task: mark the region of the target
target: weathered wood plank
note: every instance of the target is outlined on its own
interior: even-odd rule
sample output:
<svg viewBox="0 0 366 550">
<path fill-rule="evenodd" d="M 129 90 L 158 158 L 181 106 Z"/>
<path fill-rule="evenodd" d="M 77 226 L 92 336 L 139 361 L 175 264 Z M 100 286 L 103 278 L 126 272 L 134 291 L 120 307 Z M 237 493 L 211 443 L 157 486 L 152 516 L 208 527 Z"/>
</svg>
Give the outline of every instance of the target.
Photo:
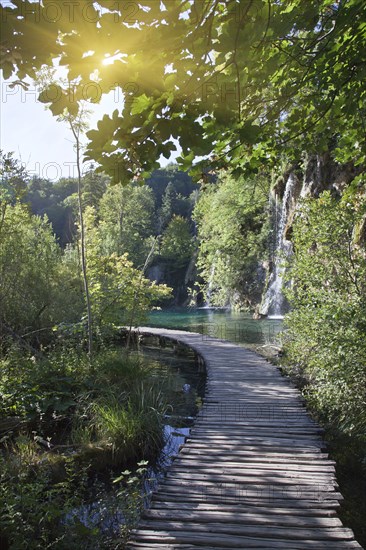
<svg viewBox="0 0 366 550">
<path fill-rule="evenodd" d="M 309 433 L 317 435 L 324 433 L 324 430 L 308 424 L 297 422 L 287 423 L 283 420 L 280 424 L 278 421 L 274 422 L 268 421 L 264 422 L 254 421 L 248 422 L 232 421 L 228 422 L 219 419 L 215 420 L 199 420 L 195 422 L 195 429 L 199 430 L 200 429 L 215 430 L 219 428 L 222 430 L 228 429 L 235 431 L 245 429 L 251 430 L 255 429 L 266 430 L 272 430 L 277 431 L 286 429 L 290 433 Z"/>
<path fill-rule="evenodd" d="M 168 543 L 176 545 L 182 543 L 187 544 L 196 544 L 197 546 L 204 547 L 211 545 L 215 548 L 219 547 L 240 549 L 255 548 L 270 548 L 271 550 L 280 549 L 305 550 L 309 548 L 319 550 L 344 550 L 354 548 L 360 548 L 360 545 L 355 545 L 353 541 L 325 541 L 306 539 L 297 541 L 291 540 L 257 538 L 248 536 L 243 536 L 212 533 L 195 533 L 180 531 L 169 532 L 165 530 L 155 531 L 149 529 L 147 530 L 139 530 L 134 535 L 135 541 L 143 541 L 162 545 Z M 177 545 L 176 548 L 181 548 Z"/>
<path fill-rule="evenodd" d="M 135 542 L 130 542 L 128 546 L 129 549 L 135 548 L 145 550 L 217 550 L 227 550 L 232 547 L 224 546 L 214 546 L 185 544 L 162 544 L 161 542 L 155 543 L 151 542 L 147 543 Z M 350 542 L 340 544 L 332 544 L 331 550 L 344 550 L 361 549 L 360 545 L 358 543 Z M 259 550 L 273 550 L 273 546 L 268 546 L 266 542 L 263 542 L 250 547 Z M 315 549 L 317 547 L 311 546 L 300 546 L 296 543 L 291 547 L 295 550 L 302 550 L 307 548 L 311 548 Z M 320 548 L 326 548 L 324 545 Z M 246 548 L 250 548 L 247 545 Z"/>
<path fill-rule="evenodd" d="M 243 515 L 252 513 L 260 517 L 264 517 L 273 515 L 282 516 L 286 516 L 290 518 L 300 516 L 308 517 L 313 516 L 317 518 L 321 518 L 336 517 L 336 511 L 332 507 L 322 508 L 320 503 L 316 507 L 312 504 L 303 503 L 302 507 L 296 508 L 292 508 L 288 506 L 286 501 L 276 501 L 276 507 L 271 503 L 267 506 L 259 506 L 257 502 L 253 503 L 247 500 L 243 503 L 222 503 L 217 504 L 205 502 L 197 502 L 193 503 L 190 501 L 186 502 L 182 501 L 178 502 L 172 498 L 171 502 L 168 497 L 165 501 L 161 495 L 157 493 L 152 504 L 150 509 L 164 510 L 165 509 L 174 510 L 178 509 L 180 511 L 184 510 L 187 514 L 190 512 L 194 513 L 202 511 L 224 512 L 230 512 L 235 514 L 240 512 Z"/>
<path fill-rule="evenodd" d="M 248 442 L 243 437 L 243 441 L 239 442 L 216 442 L 217 444 L 216 448 L 228 454 L 233 453 L 252 451 L 261 454 L 283 453 L 288 454 L 292 452 L 295 456 L 296 453 L 304 456 L 315 456 L 317 452 L 321 454 L 323 449 L 321 443 L 317 445 L 296 445 L 296 449 L 289 442 L 285 442 L 286 444 L 281 445 L 279 441 L 271 443 L 264 439 L 262 440 Z M 187 438 L 186 443 L 191 449 L 209 449 L 213 448 L 213 441 L 209 439 L 204 440 L 189 438 Z"/>
<path fill-rule="evenodd" d="M 278 497 L 264 498 L 233 494 L 208 494 L 203 491 L 190 493 L 184 492 L 179 493 L 166 491 L 161 488 L 154 495 L 154 501 L 169 502 L 194 503 L 194 507 L 200 504 L 205 505 L 216 505 L 221 506 L 228 505 L 245 507 L 276 508 L 292 509 L 301 511 L 305 509 L 322 509 L 327 513 L 339 508 L 339 501 L 336 499 L 310 499 L 297 499 L 285 498 L 284 495 Z"/>
<path fill-rule="evenodd" d="M 176 466 L 187 468 L 193 467 L 206 469 L 218 464 L 222 467 L 226 467 L 230 468 L 234 471 L 237 469 L 250 471 L 255 470 L 273 470 L 274 468 L 278 471 L 301 471 L 311 474 L 319 472 L 323 473 L 325 472 L 334 473 L 334 466 L 323 461 L 319 461 L 315 464 L 304 461 L 300 464 L 295 462 L 291 463 L 284 458 L 281 463 L 280 459 L 259 458 L 255 461 L 255 457 L 240 461 L 235 461 L 232 456 L 221 455 L 220 459 L 209 457 L 201 457 L 198 455 L 185 454 L 175 459 L 171 468 L 172 469 Z"/>
<path fill-rule="evenodd" d="M 194 533 L 201 534 L 207 534 L 214 533 L 220 535 L 224 534 L 237 535 L 248 537 L 268 538 L 285 540 L 344 541 L 348 541 L 353 539 L 353 533 L 350 529 L 334 527 L 309 527 L 307 528 L 295 527 L 290 528 L 273 525 L 248 525 L 228 522 L 220 523 L 211 522 L 202 524 L 189 520 L 189 525 L 183 521 L 172 521 L 168 520 L 162 521 L 155 519 L 154 524 L 155 529 L 161 531 L 172 531 L 180 533 L 189 530 L 190 534 Z M 149 521 L 141 520 L 139 530 L 143 530 L 150 527 Z"/>
<path fill-rule="evenodd" d="M 314 484 L 304 484 L 303 481 L 296 483 L 270 482 L 253 483 L 233 481 L 198 480 L 194 483 L 188 479 L 181 479 L 173 478 L 160 481 L 160 489 L 177 495 L 182 494 L 200 494 L 209 498 L 212 496 L 219 496 L 225 503 L 225 498 L 229 497 L 236 498 L 238 501 L 243 498 L 249 498 L 260 499 L 269 502 L 275 499 L 282 499 L 287 498 L 295 503 L 301 500 L 324 501 L 329 500 L 342 500 L 342 495 L 336 491 L 332 485 Z"/>
<path fill-rule="evenodd" d="M 235 512 L 222 510 L 216 511 L 204 510 L 206 511 L 193 510 L 189 520 L 195 523 L 235 523 L 251 525 L 265 525 L 302 527 L 342 527 L 341 521 L 336 517 L 329 518 L 327 517 L 321 517 L 277 514 L 271 513 L 266 508 L 265 513 L 260 514 L 256 512 Z M 183 519 L 187 519 L 187 512 L 183 509 L 165 509 L 151 509 L 144 512 L 143 517 L 145 519 L 151 518 L 153 519 L 173 521 Z"/>
<path fill-rule="evenodd" d="M 236 457 L 240 458 L 240 462 L 255 460 L 256 459 L 266 461 L 285 461 L 297 463 L 312 464 L 322 463 L 333 464 L 335 463 L 328 459 L 328 454 L 322 453 L 316 449 L 309 452 L 304 452 L 297 449 L 297 453 L 295 454 L 292 449 L 290 451 L 270 449 L 266 450 L 266 454 L 259 454 L 259 447 L 245 447 L 245 450 L 239 448 L 233 449 L 231 453 L 228 453 L 221 449 L 211 449 L 208 454 L 206 445 L 204 450 L 198 444 L 194 445 L 193 442 L 188 446 L 188 445 L 183 446 L 180 452 L 180 455 L 188 456 L 205 455 L 209 458 L 216 459 L 216 457 Z"/>
<path fill-rule="evenodd" d="M 258 484 L 272 484 L 289 485 L 297 484 L 314 486 L 314 480 L 323 486 L 335 487 L 335 476 L 328 476 L 320 475 L 315 478 L 315 474 L 308 476 L 299 473 L 281 472 L 266 472 L 250 471 L 252 472 L 242 471 L 232 472 L 231 470 L 225 471 L 212 470 L 182 469 L 172 467 L 168 473 L 166 479 L 174 478 L 176 480 L 199 481 L 205 483 L 209 481 L 215 483 L 225 483 Z"/>
<path fill-rule="evenodd" d="M 209 468 L 202 466 L 199 467 L 192 463 L 188 469 L 178 465 L 172 465 L 166 477 L 174 477 L 174 479 L 214 479 L 215 481 L 226 480 L 239 481 L 242 483 L 274 483 L 278 481 L 285 483 L 302 482 L 313 486 L 315 478 L 317 483 L 331 483 L 336 485 L 336 479 L 334 474 L 315 472 L 306 473 L 298 471 L 283 470 L 281 471 L 265 470 L 253 469 Z"/>
<path fill-rule="evenodd" d="M 135 548 L 149 550 L 204 550 L 226 550 L 233 547 L 227 546 L 223 547 L 218 545 L 214 546 L 185 544 L 183 543 L 177 545 L 175 544 L 161 544 L 161 542 L 153 543 L 134 542 L 129 544 L 128 548 Z M 344 550 L 360 549 L 361 548 L 359 544 L 354 542 L 349 542 L 345 543 L 332 543 L 331 549 L 328 546 L 328 550 Z M 268 546 L 268 542 L 262 541 L 264 542 L 258 542 L 255 546 L 250 547 L 259 550 L 273 550 L 274 546 Z M 309 548 L 316 549 L 316 546 L 308 546 L 305 541 L 305 546 L 299 546 L 299 543 L 296 543 L 291 547 L 295 550 L 301 550 Z M 320 546 L 320 550 L 327 548 L 326 546 Z M 249 546 L 244 547 L 249 549 Z"/>
</svg>

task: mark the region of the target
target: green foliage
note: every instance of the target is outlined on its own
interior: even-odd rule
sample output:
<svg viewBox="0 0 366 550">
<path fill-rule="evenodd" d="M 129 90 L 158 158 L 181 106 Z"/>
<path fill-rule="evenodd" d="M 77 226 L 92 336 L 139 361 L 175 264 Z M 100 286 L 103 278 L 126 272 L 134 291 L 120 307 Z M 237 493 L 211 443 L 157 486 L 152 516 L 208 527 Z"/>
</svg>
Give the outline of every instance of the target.
<svg viewBox="0 0 366 550">
<path fill-rule="evenodd" d="M 0 392 L 1 398 L 0 417 L 12 416 L 14 415 L 22 417 L 26 420 L 46 420 L 62 418 L 64 414 L 74 410 L 76 403 L 77 396 L 84 391 L 90 390 L 93 386 L 92 375 L 84 353 L 75 346 L 69 349 L 57 348 L 45 356 L 34 356 L 14 346 L 9 348 L 6 354 L 1 360 Z"/>
<path fill-rule="evenodd" d="M 185 172 L 179 170 L 177 164 L 170 164 L 163 169 L 156 170 L 146 179 L 146 183 L 153 191 L 157 209 L 161 208 L 165 192 L 170 182 L 173 186 L 176 194 L 186 199 L 190 197 L 193 192 L 197 191 L 198 187 L 192 180 L 192 178 Z M 183 212 L 173 212 L 177 214 L 183 215 Z"/>
<path fill-rule="evenodd" d="M 70 311 L 66 311 L 66 304 L 68 300 L 60 293 L 61 289 L 67 294 L 70 290 L 72 296 L 74 282 L 69 277 L 70 273 L 67 262 L 62 261 L 60 252 L 47 219 L 43 219 L 31 215 L 23 205 L 15 204 L 14 206 L 8 205 L 2 222 L 0 239 L 0 262 L 1 284 L 0 290 L 1 330 L 2 335 L 15 333 L 22 337 L 29 333 L 42 337 L 42 331 L 49 331 L 54 324 L 63 320 L 67 320 Z"/>
<path fill-rule="evenodd" d="M 98 448 L 102 447 L 111 452 L 113 462 L 120 464 L 130 464 L 142 457 L 148 457 L 157 456 L 163 444 L 162 415 L 166 410 L 167 406 L 159 388 L 151 384 L 151 379 L 139 384 L 134 383 L 133 389 L 126 396 L 106 393 L 101 399 L 94 402 L 87 412 L 90 416 L 87 426 L 88 432 L 92 434 L 93 440 L 98 442 Z"/>
<path fill-rule="evenodd" d="M 100 201 L 100 212 L 99 233 L 103 242 L 104 253 L 121 255 L 126 254 L 136 267 L 143 267 L 151 246 L 150 238 L 154 233 L 155 200 L 152 190 L 145 186 L 131 184 L 127 187 L 117 186 L 109 187 Z"/>
<path fill-rule="evenodd" d="M 11 550 L 50 548 L 57 548 L 61 550 L 75 550 L 124 549 L 132 528 L 136 527 L 146 501 L 147 461 L 139 461 L 134 471 L 124 470 L 120 476 L 111 480 L 114 485 L 108 495 L 96 480 L 93 481 L 95 491 L 94 502 L 89 502 L 85 499 L 88 488 L 88 467 L 81 467 L 70 458 L 64 464 L 61 479 L 57 481 L 51 466 L 34 465 L 30 460 L 36 452 L 34 441 L 24 437 L 18 437 L 11 460 L 0 456 L 0 479 L 1 543 Z M 85 512 L 89 515 L 87 520 Z"/>
<path fill-rule="evenodd" d="M 79 403 L 80 396 L 87 395 L 91 398 L 102 395 L 110 396 L 112 389 L 118 396 L 125 392 L 127 396 L 129 391 L 135 387 L 137 396 L 140 391 L 140 383 L 150 374 L 151 368 L 137 356 L 127 355 L 123 349 L 112 351 L 104 350 L 96 354 L 95 360 L 91 368 L 84 350 L 75 346 L 69 348 L 61 342 L 55 349 L 49 351 L 47 356 L 36 356 L 23 353 L 25 351 L 12 346 L 1 360 L 0 383 L 0 417 L 13 416 L 23 417 L 27 420 L 37 419 L 41 421 L 62 418 L 64 414 L 74 413 L 75 406 Z M 153 404 L 149 402 L 147 409 Z"/>
<path fill-rule="evenodd" d="M 36 468 L 29 460 L 32 452 L 36 454 L 33 443 L 24 437 L 17 439 L 16 446 L 13 450 L 13 458 L 7 460 L 0 454 L 0 490 L 1 532 L 8 542 L 9 550 L 19 550 L 57 547 L 65 550 L 69 548 L 96 548 L 93 543 L 96 533 L 84 526 L 76 516 L 69 521 L 65 530 L 65 524 L 68 514 L 82 504 L 87 482 L 85 469 L 76 468 L 71 459 L 65 463 L 65 478 L 55 484 L 52 480 L 52 468 Z M 16 465 L 13 461 L 19 461 Z"/>
<path fill-rule="evenodd" d="M 62 178 L 54 183 L 48 180 L 34 177 L 28 183 L 26 192 L 23 196 L 23 202 L 31 207 L 32 213 L 42 217 L 47 216 L 51 224 L 54 232 L 61 247 L 65 248 L 67 244 L 72 243 L 76 234 L 76 220 L 78 216 L 77 195 L 77 180 L 74 178 Z M 82 177 L 82 193 L 84 206 L 92 206 L 98 211 L 100 201 L 106 189 L 109 178 L 103 174 L 102 175 L 96 174 L 94 170 L 90 170 Z"/>
<path fill-rule="evenodd" d="M 28 183 L 27 192 L 23 199 L 26 204 L 29 205 L 33 214 L 44 217 L 46 215 L 52 225 L 53 230 L 61 247 L 63 248 L 72 241 L 75 234 L 75 215 L 73 211 L 73 205 L 70 199 L 77 191 L 77 182 L 72 178 L 62 178 L 58 181 L 53 183 L 48 180 L 35 177 Z"/>
<path fill-rule="evenodd" d="M 366 204 L 364 191 L 352 186 L 339 198 L 332 197 L 327 191 L 317 199 L 303 200 L 294 228 L 293 240 L 295 250 L 288 277 L 293 282 L 288 294 L 293 309 L 286 319 L 288 341 L 286 347 L 287 361 L 293 370 L 305 378 L 307 395 L 325 420 L 337 426 L 343 432 L 360 436 L 365 433 L 366 421 L 364 404 L 366 397 L 365 391 L 366 385 L 365 373 L 366 349 L 365 333 L 366 325 L 366 272 L 365 235 L 361 233 L 365 222 Z"/>
<path fill-rule="evenodd" d="M 95 214 L 92 208 L 88 208 L 85 215 L 88 269 L 90 280 L 90 293 L 94 320 L 100 330 L 112 326 L 121 325 L 126 323 L 130 326 L 134 324 L 138 325 L 143 319 L 154 303 L 170 296 L 170 289 L 165 285 L 157 285 L 144 277 L 144 273 L 133 267 L 126 254 L 120 255 L 114 254 L 108 255 L 104 254 L 104 243 L 96 221 Z"/>
<path fill-rule="evenodd" d="M 119 487 L 118 494 L 119 503 L 125 520 L 125 522 L 121 530 L 122 542 L 127 543 L 132 529 L 136 528 L 141 515 L 144 509 L 147 497 L 149 496 L 146 492 L 146 485 L 147 461 L 140 461 L 135 472 L 125 470 L 119 477 L 114 479 L 113 483 Z"/>
<path fill-rule="evenodd" d="M 263 164 L 275 166 L 283 151 L 291 159 L 297 158 L 299 150 L 322 151 L 327 148 L 330 138 L 335 139 L 337 160 L 364 163 L 365 139 L 365 13 L 363 0 L 348 0 L 330 3 L 326 0 L 304 2 L 300 0 L 269 1 L 217 0 L 182 2 L 172 0 L 165 5 L 154 0 L 143 0 L 127 17 L 124 7 L 113 6 L 107 0 L 99 2 L 100 10 L 93 5 L 87 19 L 83 15 L 83 4 L 73 6 L 73 17 L 66 8 L 54 22 L 48 15 L 47 6 L 17 1 L 15 8 L 0 6 L 3 29 L 1 68 L 5 79 L 13 79 L 15 85 L 27 87 L 25 76 L 36 77 L 36 71 L 45 66 L 51 67 L 53 59 L 58 58 L 65 71 L 67 85 L 43 89 L 39 100 L 50 104 L 55 117 L 66 109 L 75 114 L 81 99 L 94 102 L 112 90 L 121 88 L 127 96 L 122 113 L 117 108 L 111 116 L 104 115 L 96 129 L 89 132 L 88 158 L 94 159 L 117 182 L 127 183 L 136 173 L 143 174 L 158 166 L 157 159 L 162 155 L 168 159 L 178 140 L 182 150 L 180 161 L 183 167 L 190 168 L 194 157 L 215 154 L 214 164 L 217 168 L 230 166 L 239 172 L 260 170 Z M 95 98 L 95 86 L 90 86 L 90 75 L 97 73 L 99 92 Z M 105 65 L 100 61 L 107 55 L 114 57 L 114 63 Z M 74 87 L 74 94 L 69 93 L 70 81 Z M 195 171 L 202 175 L 202 166 Z"/>
<path fill-rule="evenodd" d="M 145 184 L 131 183 L 127 186 L 106 186 L 109 179 L 104 175 L 99 175 L 90 170 L 82 179 L 82 197 L 84 207 L 93 206 L 99 235 L 101 240 L 101 248 L 104 256 L 128 254 L 128 259 L 138 268 L 142 268 L 154 244 L 155 236 L 160 235 L 174 215 L 182 216 L 191 223 L 191 216 L 197 187 L 187 174 L 178 170 L 175 164 L 152 174 Z M 24 197 L 24 202 L 30 205 L 33 213 L 43 217 L 48 216 L 60 246 L 64 251 L 61 271 L 66 266 L 72 270 L 73 275 L 69 274 L 73 290 L 81 289 L 78 272 L 78 257 L 75 242 L 77 235 L 77 207 L 76 180 L 69 178 L 63 178 L 54 183 L 34 177 L 28 184 L 27 193 Z M 184 285 L 184 270 L 178 270 L 172 276 L 170 268 L 164 271 L 163 282 L 175 287 Z M 64 292 L 65 301 L 75 302 L 80 319 L 82 296 L 76 297 L 75 292 Z M 167 194 L 174 197 L 172 208 L 168 208 L 165 219 L 163 203 Z M 154 253 L 151 257 L 151 263 L 159 263 L 158 249 L 156 246 Z M 70 315 L 65 315 L 65 321 L 70 321 Z M 72 316 L 74 320 L 78 320 L 76 316 Z"/>
<path fill-rule="evenodd" d="M 173 216 L 162 236 L 160 252 L 160 255 L 163 260 L 169 262 L 174 270 L 187 267 L 195 247 L 194 241 L 191 233 L 188 221 L 181 216 Z"/>
<path fill-rule="evenodd" d="M 16 435 L 9 433 L 1 438 L 0 469 L 0 534 L 7 539 L 11 550 L 50 547 L 79 549 L 120 548 L 137 518 L 145 496 L 142 477 L 145 471 L 141 462 L 135 473 L 116 480 L 116 491 L 107 496 L 93 478 L 92 502 L 87 496 L 90 491 L 89 464 L 94 471 L 113 465 L 133 465 L 141 459 L 156 458 L 163 443 L 162 417 L 167 406 L 161 390 L 165 380 L 155 364 L 145 362 L 138 354 L 128 353 L 121 349 L 96 353 L 91 367 L 87 353 L 73 348 L 61 347 L 49 352 L 47 357 L 28 356 L 13 348 L 2 361 L 0 367 L 1 419 L 10 415 L 23 416 L 24 420 L 32 421 L 33 435 Z M 86 522 L 83 512 L 90 505 L 90 513 Z M 93 501 L 99 511 L 93 521 Z M 45 449 L 44 443 L 56 446 L 49 451 Z M 113 528 L 107 526 L 111 519 L 115 522 Z M 121 511 L 124 517 L 123 525 L 117 527 L 121 522 Z M 66 458 L 71 451 L 73 458 Z"/>
<path fill-rule="evenodd" d="M 108 184 L 110 182 L 110 178 L 104 174 L 97 174 L 94 170 L 90 169 L 82 178 L 82 188 L 83 206 L 85 207 L 89 206 L 95 208 L 98 213 L 100 202 L 104 194 L 107 190 Z"/>
<path fill-rule="evenodd" d="M 162 198 L 162 203 L 160 211 L 160 231 L 166 228 L 172 218 L 176 206 L 177 196 L 173 185 L 170 181 L 167 186 L 164 194 Z"/>
<path fill-rule="evenodd" d="M 23 197 L 26 191 L 26 187 L 28 176 L 24 167 L 14 158 L 12 153 L 4 153 L 0 148 L 0 229 L 3 218 L 4 218 L 7 205 L 13 204 L 21 198 Z"/>
<path fill-rule="evenodd" d="M 71 234 L 76 233 L 74 200 L 76 182 L 71 179 L 63 179 L 54 184 L 46 180 L 34 178 L 29 182 L 27 194 L 17 193 L 2 198 L 2 217 L 0 227 L 0 269 L 2 276 L 0 299 L 2 316 L 0 330 L 3 337 L 27 339 L 35 345 L 49 342 L 53 332 L 59 324 L 58 336 L 73 332 L 75 337 L 85 339 L 84 302 L 80 269 L 79 244 L 67 245 L 62 251 L 55 239 L 45 212 L 51 212 L 55 227 L 60 221 L 61 227 L 60 241 L 64 244 L 68 240 L 63 223 L 71 227 Z M 107 178 L 90 171 L 83 179 L 83 203 L 90 203 L 87 217 L 88 231 L 87 240 L 89 265 L 92 277 L 91 290 L 94 299 L 93 310 L 97 323 L 95 334 L 121 323 L 135 324 L 140 322 L 152 305 L 170 296 L 167 287 L 152 284 L 144 277 L 144 273 L 133 267 L 132 261 L 145 270 L 152 259 L 155 245 L 154 235 L 156 230 L 158 213 L 155 207 L 154 193 L 150 187 L 133 184 L 128 188 L 118 187 L 105 189 Z M 15 180 L 22 171 L 11 157 L 6 157 L 6 174 L 12 170 Z M 33 216 L 23 203 L 19 202 L 19 196 L 43 217 Z"/>
<path fill-rule="evenodd" d="M 263 283 L 260 279 L 260 264 L 266 257 L 266 250 L 268 229 L 267 222 L 267 210 L 269 185 L 264 177 L 253 180 L 247 180 L 226 175 L 217 182 L 205 186 L 194 211 L 194 216 L 197 224 L 200 243 L 199 248 L 198 265 L 205 283 L 206 295 L 209 291 L 211 305 L 225 306 L 229 303 L 240 306 L 247 306 L 259 301 Z"/>
<path fill-rule="evenodd" d="M 180 216 L 187 219 L 191 218 L 195 196 L 194 190 L 189 197 L 183 195 L 177 192 L 177 182 L 174 180 L 169 182 L 162 197 L 161 206 L 158 212 L 158 230 L 160 235 L 166 228 L 174 216 Z"/>
<path fill-rule="evenodd" d="M 37 431 L 45 438 L 50 436 L 51 442 L 56 424 L 67 420 L 72 427 L 71 435 L 73 443 L 81 446 L 96 445 L 96 451 L 90 450 L 89 455 L 93 457 L 103 450 L 105 462 L 124 463 L 132 463 L 140 458 L 155 455 L 160 449 L 162 442 L 162 414 L 167 406 L 161 391 L 161 377 L 154 374 L 155 366 L 146 364 L 138 355 L 127 355 L 124 350 L 104 351 L 96 354 L 91 368 L 86 353 L 80 350 L 60 348 L 53 351 L 43 358 L 28 356 L 16 350 L 11 350 L 1 362 L 0 393 L 1 398 L 0 418 L 15 416 L 37 427 Z"/>
<path fill-rule="evenodd" d="M 64 414 L 66 410 L 76 405 L 75 397 L 81 384 L 75 384 L 76 380 L 64 366 L 58 365 L 56 369 L 52 367 L 53 361 L 45 361 L 39 364 L 34 356 L 25 356 L 19 351 L 11 350 L 1 362 L 0 395 L 1 395 L 0 417 L 13 416 L 23 417 L 28 420 L 33 419 L 42 419 L 46 414 L 51 415 L 56 419 L 58 415 Z"/>
</svg>

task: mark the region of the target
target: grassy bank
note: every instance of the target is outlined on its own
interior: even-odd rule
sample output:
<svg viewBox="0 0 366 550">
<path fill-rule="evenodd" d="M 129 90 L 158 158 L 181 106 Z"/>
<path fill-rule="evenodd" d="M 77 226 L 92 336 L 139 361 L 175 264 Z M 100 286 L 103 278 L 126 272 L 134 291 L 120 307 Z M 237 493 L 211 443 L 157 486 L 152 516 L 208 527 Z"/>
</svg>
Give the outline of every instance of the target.
<svg viewBox="0 0 366 550">
<path fill-rule="evenodd" d="M 97 473 L 113 469 L 109 479 L 111 491 L 106 515 L 110 518 L 123 511 L 125 519 L 134 514 L 141 496 L 141 473 L 145 464 L 155 460 L 163 445 L 162 417 L 167 407 L 157 364 L 143 359 L 136 353 L 126 353 L 123 349 L 105 350 L 98 353 L 91 364 L 84 352 L 73 349 L 55 349 L 42 356 L 28 356 L 13 347 L 2 360 L 0 378 L 1 482 L 0 486 L 1 534 L 1 548 L 18 549 L 53 548 L 123 548 L 119 526 L 115 530 L 119 535 L 110 540 L 113 526 L 106 530 L 106 519 L 99 510 L 99 519 L 89 526 L 74 512 L 99 499 Z"/>
</svg>

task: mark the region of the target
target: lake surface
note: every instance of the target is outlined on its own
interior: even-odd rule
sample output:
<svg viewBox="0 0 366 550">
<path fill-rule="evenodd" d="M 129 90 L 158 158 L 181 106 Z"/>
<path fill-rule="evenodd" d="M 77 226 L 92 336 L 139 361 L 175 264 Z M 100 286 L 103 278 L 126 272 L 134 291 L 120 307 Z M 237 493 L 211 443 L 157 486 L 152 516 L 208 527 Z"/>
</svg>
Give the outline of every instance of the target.
<svg viewBox="0 0 366 550">
<path fill-rule="evenodd" d="M 281 336 L 280 334 L 283 329 L 283 321 L 279 319 L 266 319 L 254 320 L 249 313 L 234 312 L 222 309 L 196 308 L 198 309 L 178 309 L 155 311 L 150 313 L 147 323 L 148 326 L 191 331 L 221 339 L 226 339 L 232 342 L 242 345 L 268 345 L 281 346 Z"/>
</svg>

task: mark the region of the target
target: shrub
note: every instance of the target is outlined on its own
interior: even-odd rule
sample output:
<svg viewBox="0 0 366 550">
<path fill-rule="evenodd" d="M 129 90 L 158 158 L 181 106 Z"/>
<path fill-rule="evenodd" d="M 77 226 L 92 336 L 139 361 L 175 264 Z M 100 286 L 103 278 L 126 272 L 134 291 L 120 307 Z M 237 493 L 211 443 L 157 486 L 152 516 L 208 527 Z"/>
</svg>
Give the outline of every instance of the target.
<svg viewBox="0 0 366 550">
<path fill-rule="evenodd" d="M 293 309 L 286 319 L 287 331 L 286 357 L 291 369 L 301 375 L 306 385 L 306 392 L 310 401 L 327 422 L 337 426 L 339 430 L 362 438 L 366 427 L 366 410 L 364 404 L 366 400 L 366 341 L 365 337 L 366 323 L 366 262 L 365 245 L 360 230 L 365 221 L 366 204 L 365 195 L 351 187 L 341 198 L 336 198 L 326 191 L 318 199 L 310 198 L 302 203 L 293 233 L 294 251 L 289 274 L 292 284 L 288 294 Z"/>
</svg>

